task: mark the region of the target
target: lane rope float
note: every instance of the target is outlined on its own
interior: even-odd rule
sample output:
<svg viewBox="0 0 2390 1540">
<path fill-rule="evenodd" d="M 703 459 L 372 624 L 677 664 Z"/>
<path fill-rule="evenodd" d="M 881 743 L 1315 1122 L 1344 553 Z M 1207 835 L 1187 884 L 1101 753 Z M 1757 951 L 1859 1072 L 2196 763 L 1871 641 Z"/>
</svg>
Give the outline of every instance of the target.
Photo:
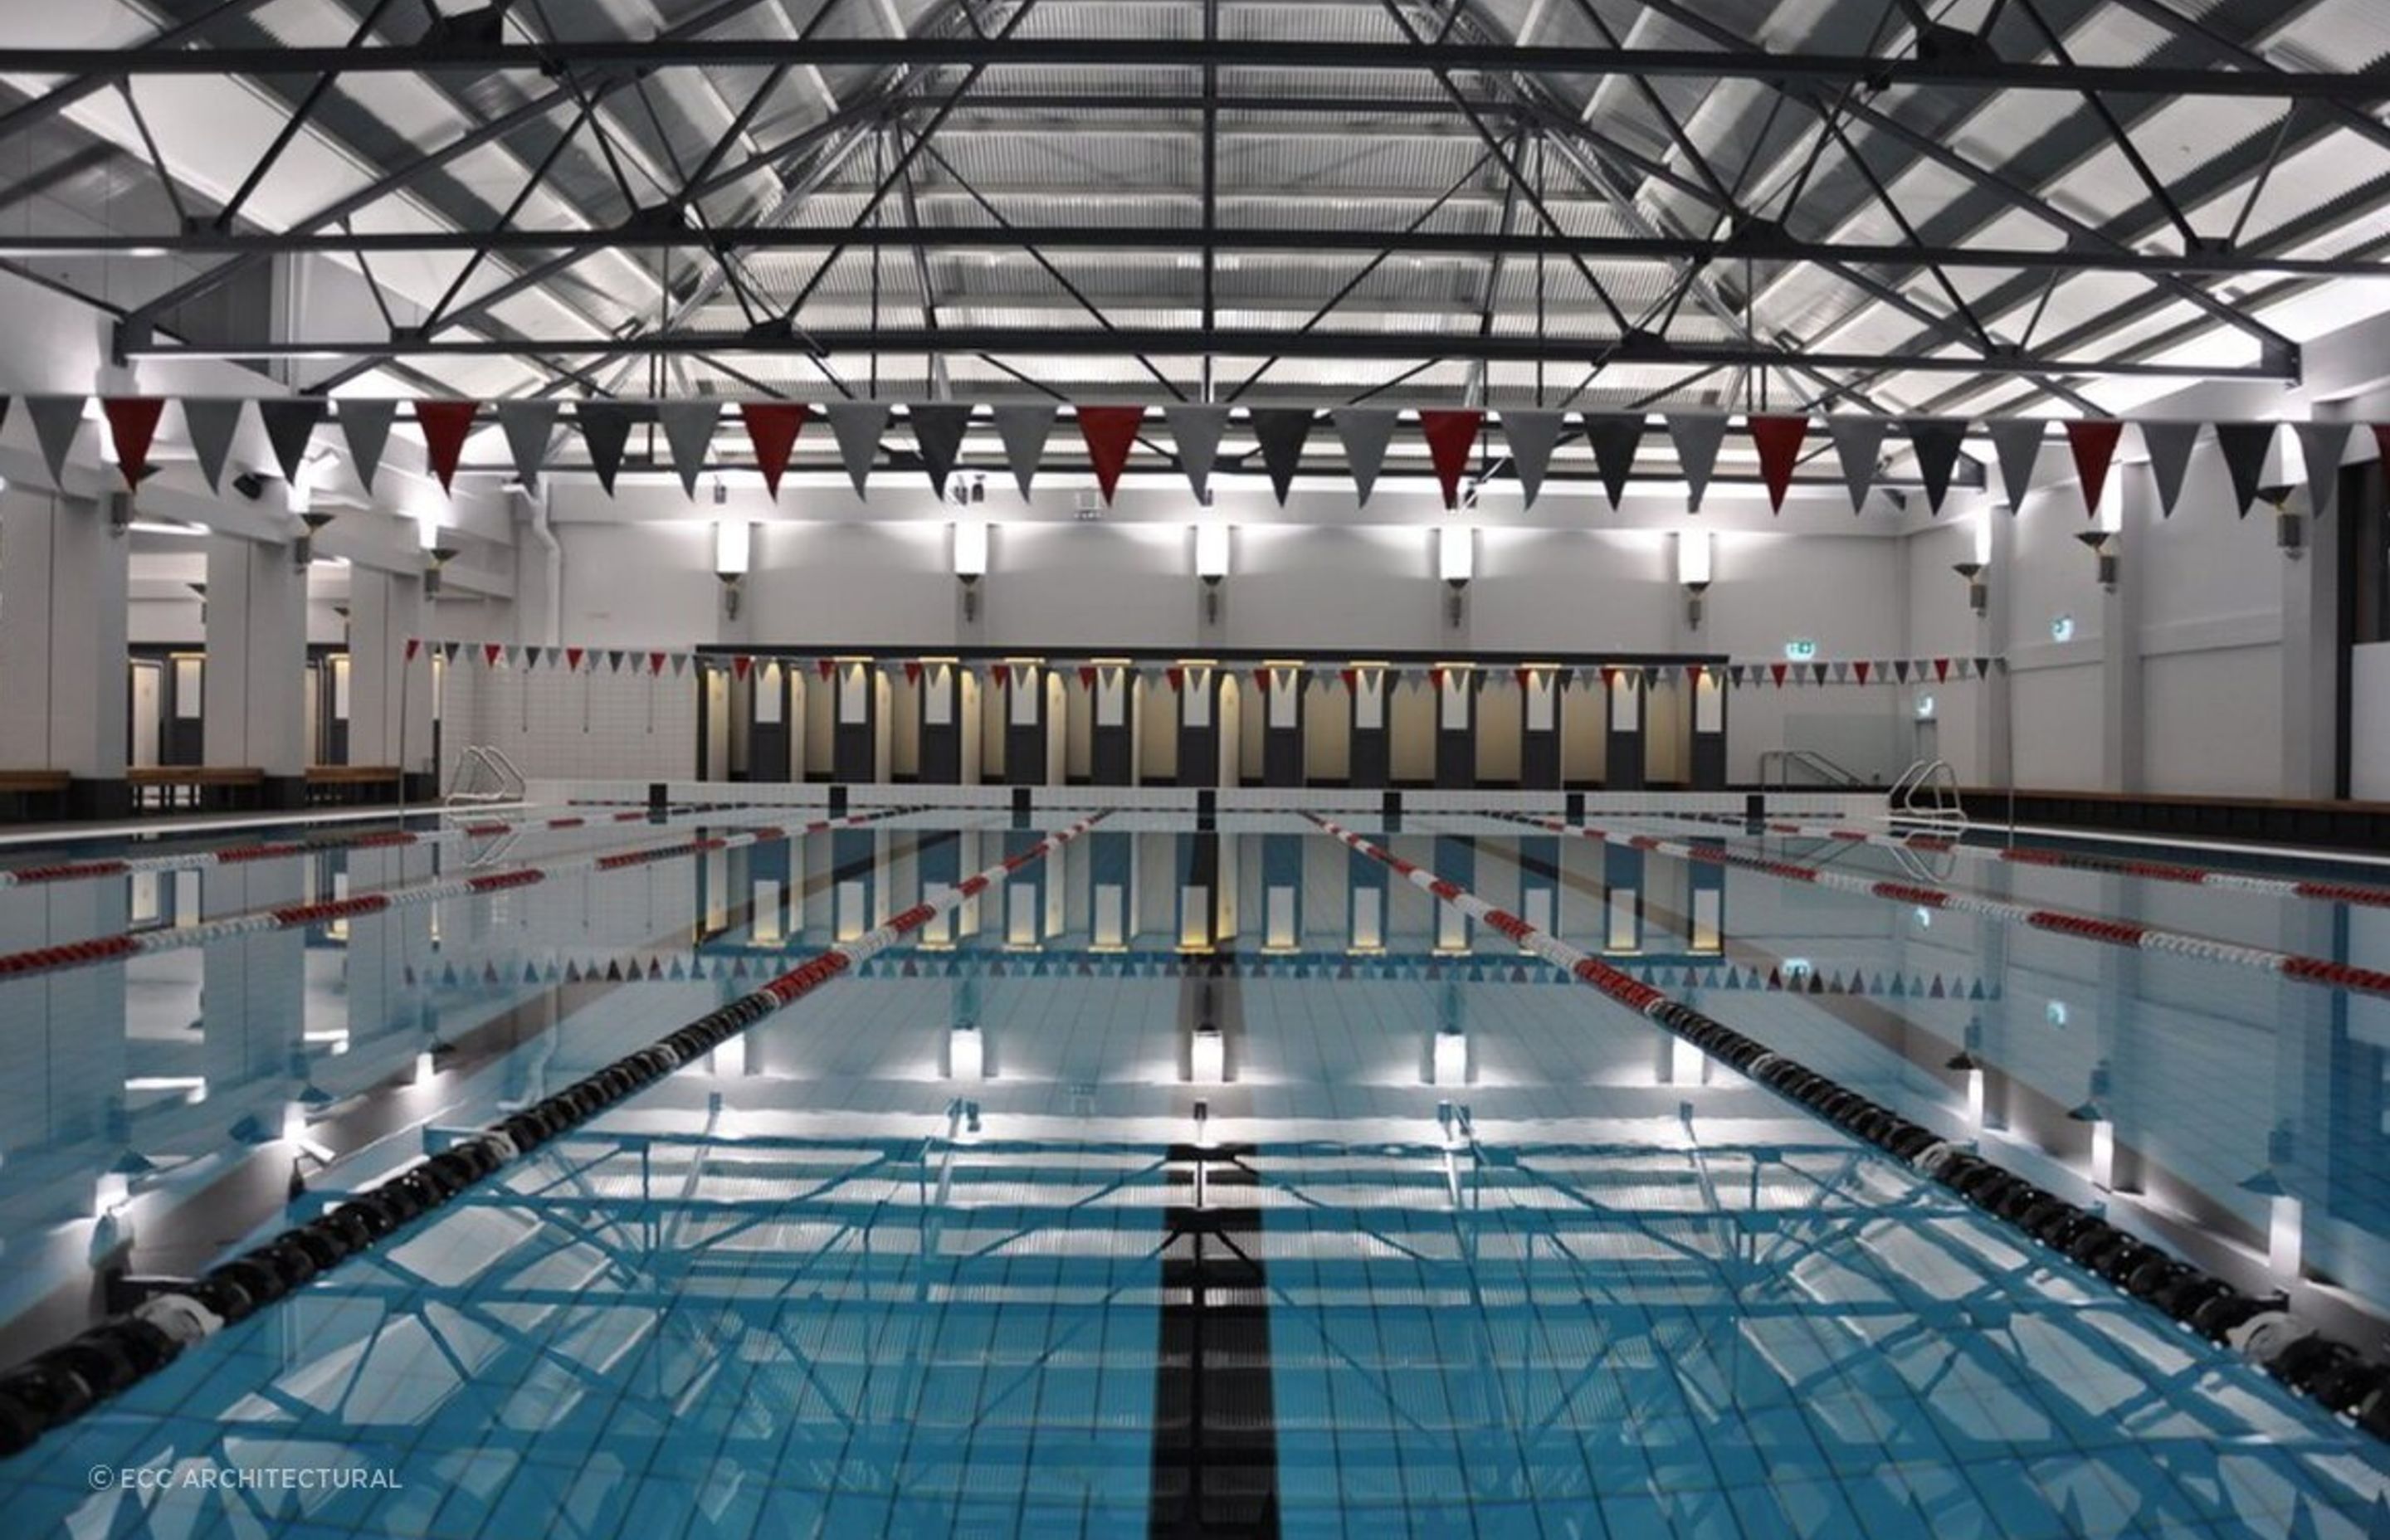
<svg viewBox="0 0 2390 1540">
<path fill-rule="evenodd" d="M 434 879 L 338 898 L 285 905 L 180 926 L 162 926 L 0 954 L 0 981 L 74 969 L 191 947 L 233 937 L 297 929 L 452 899 L 537 885 L 555 876 L 585 871 L 607 872 L 692 854 L 781 841 L 834 829 L 858 828 L 919 809 L 900 808 L 816 822 L 798 828 L 764 826 L 667 844 L 558 858 L 548 863 Z"/>
<path fill-rule="evenodd" d="M 219 1264 L 187 1285 L 167 1290 L 0 1376 L 0 1459 L 11 1456 L 165 1367 L 196 1345 L 451 1202 L 465 1191 L 891 946 L 927 924 L 1082 836 L 1105 815 L 1098 813 L 923 901 L 854 940 L 835 944 L 727 1004 L 435 1154 L 416 1161 L 378 1185 L 350 1196 L 317 1217 Z"/>
<path fill-rule="evenodd" d="M 2176 931 L 2139 922 L 1990 897 L 1966 891 L 1892 879 L 1878 879 L 1732 850 L 1721 843 L 1698 844 L 1513 813 L 1497 813 L 1488 815 L 1548 831 L 1703 864 L 1753 871 L 1785 880 L 1932 909 L 1972 914 L 2116 945 L 2229 964 L 2348 991 L 2390 996 L 2390 971 Z"/>
<path fill-rule="evenodd" d="M 1949 1140 L 1574 946 L 1317 815 L 1306 815 L 1332 837 L 1695 1046 L 1703 1053 L 1894 1158 L 2125 1293 L 2159 1308 L 2182 1328 L 2257 1365 L 2277 1380 L 2375 1437 L 2390 1442 L 2390 1364 L 2373 1361 L 2292 1314 L 2284 1295 L 2253 1296 L 2011 1172 L 1959 1141 Z"/>
</svg>

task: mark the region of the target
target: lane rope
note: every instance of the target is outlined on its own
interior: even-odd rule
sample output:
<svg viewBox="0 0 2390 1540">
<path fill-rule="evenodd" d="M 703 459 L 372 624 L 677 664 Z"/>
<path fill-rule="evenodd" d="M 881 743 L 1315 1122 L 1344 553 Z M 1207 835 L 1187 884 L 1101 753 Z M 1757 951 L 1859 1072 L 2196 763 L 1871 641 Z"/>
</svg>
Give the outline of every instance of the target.
<svg viewBox="0 0 2390 1540">
<path fill-rule="evenodd" d="M 437 879 L 340 898 L 284 905 L 185 925 L 157 927 L 0 954 L 0 981 L 183 949 L 233 937 L 296 929 L 463 897 L 533 886 L 566 873 L 611 871 L 692 854 L 777 842 L 835 829 L 859 828 L 919 809 L 896 808 L 789 828 L 770 824 L 667 844 L 560 857 L 543 864 Z"/>
<path fill-rule="evenodd" d="M 567 1132 L 711 1050 L 1083 835 L 1105 815 L 1099 812 L 918 904 L 856 939 L 831 946 L 728 1004 L 436 1154 L 416 1161 L 378 1185 L 352 1195 L 319 1216 L 209 1270 L 188 1285 L 167 1290 L 0 1376 L 0 1458 L 5 1458 L 168 1366 L 190 1348 L 289 1294 L 346 1259 L 369 1249 Z"/>
<path fill-rule="evenodd" d="M 2043 906 L 1960 890 L 1894 879 L 1877 879 L 1733 850 L 1721 843 L 1698 844 L 1513 813 L 1496 813 L 1488 815 L 1552 832 L 1699 863 L 1754 871 L 1783 880 L 1866 895 L 1914 906 L 1976 915 L 2119 946 L 2229 964 L 2348 991 L 2390 996 L 2390 972 L 2173 930 L 2139 922 Z"/>
<path fill-rule="evenodd" d="M 2162 1310 L 2181 1328 L 2232 1351 L 2351 1425 L 2390 1442 L 2390 1364 L 2378 1363 L 2292 1314 L 2284 1295 L 2253 1296 L 2115 1226 L 2095 1212 L 2059 1198 L 1958 1141 L 1949 1140 L 1485 901 L 1317 815 L 1307 815 L 1332 837 L 1689 1043 L 1711 1059 L 1881 1150 L 2128 1295 Z"/>
<path fill-rule="evenodd" d="M 279 841 L 177 853 L 34 865 L 0 871 L 0 890 L 61 883 L 137 874 L 162 873 L 306 856 L 331 851 L 436 846 L 471 839 L 643 822 L 649 817 L 644 809 L 593 816 L 572 815 L 545 819 L 482 820 L 434 830 L 389 830 L 295 841 Z M 676 807 L 667 825 L 724 812 L 752 810 L 752 804 L 726 803 Z"/>
<path fill-rule="evenodd" d="M 2360 905 L 2390 907 L 2390 888 L 2336 881 L 2285 879 L 2191 865 L 2023 847 L 1987 847 L 1925 834 L 1908 836 L 1836 825 L 1806 824 L 1770 820 L 1763 825 L 1767 832 L 1795 837 L 1826 839 L 1888 849 L 1954 854 L 1980 861 L 2083 870 L 2178 883 Z M 1727 822 L 1710 815 L 1688 814 L 1681 816 L 1715 823 Z"/>
</svg>

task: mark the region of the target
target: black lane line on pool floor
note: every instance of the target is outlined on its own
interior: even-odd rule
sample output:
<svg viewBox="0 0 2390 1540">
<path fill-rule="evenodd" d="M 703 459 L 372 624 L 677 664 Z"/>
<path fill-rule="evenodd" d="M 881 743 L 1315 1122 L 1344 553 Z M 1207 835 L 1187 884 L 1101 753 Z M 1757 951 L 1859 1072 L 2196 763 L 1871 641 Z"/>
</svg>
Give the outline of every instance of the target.
<svg viewBox="0 0 2390 1540">
<path fill-rule="evenodd" d="M 1166 1175 L 1172 1198 L 1164 1212 L 1149 1533 L 1156 1540 L 1215 1535 L 1270 1540 L 1279 1534 L 1278 1452 L 1266 1270 L 1259 1248 L 1263 1211 L 1249 1200 L 1261 1179 L 1244 1161 L 1254 1150 L 1251 1145 L 1183 1143 L 1168 1148 Z M 1236 969 L 1189 973 L 1180 994 L 1179 1041 L 1190 1044 L 1197 1026 L 1215 1027 L 1222 1033 L 1232 1074 L 1240 1053 L 1243 1023 Z M 1194 869 L 1182 882 L 1216 895 L 1216 841 L 1199 839 Z M 1206 1094 L 1210 1102 L 1243 1097 L 1233 1083 Z"/>
</svg>

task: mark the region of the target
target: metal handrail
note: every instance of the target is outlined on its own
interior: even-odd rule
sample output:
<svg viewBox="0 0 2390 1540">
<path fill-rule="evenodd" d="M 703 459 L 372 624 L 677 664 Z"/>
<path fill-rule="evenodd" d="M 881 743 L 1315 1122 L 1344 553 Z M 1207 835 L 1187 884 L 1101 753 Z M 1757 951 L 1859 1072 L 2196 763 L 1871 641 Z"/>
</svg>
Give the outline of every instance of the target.
<svg viewBox="0 0 2390 1540">
<path fill-rule="evenodd" d="M 527 780 L 504 752 L 493 745 L 467 745 L 459 753 L 443 802 L 449 806 L 475 806 L 521 801 L 527 793 Z M 482 772 L 495 784 L 484 789 L 478 784 L 475 771 Z"/>
<path fill-rule="evenodd" d="M 1862 788 L 1868 783 L 1855 773 L 1816 751 L 1801 749 L 1774 749 L 1761 751 L 1758 765 L 1763 789 L 1790 790 L 1792 785 L 1790 776 L 1791 767 L 1796 764 L 1817 776 L 1824 785 L 1849 788 Z M 1771 778 L 1769 769 L 1771 762 L 1784 768 L 1781 779 Z"/>
<path fill-rule="evenodd" d="M 1963 807 L 1954 767 L 1945 759 L 1914 762 L 1895 782 L 1887 799 L 1895 820 L 1925 825 L 1948 833 L 1963 833 L 1972 824 Z"/>
</svg>

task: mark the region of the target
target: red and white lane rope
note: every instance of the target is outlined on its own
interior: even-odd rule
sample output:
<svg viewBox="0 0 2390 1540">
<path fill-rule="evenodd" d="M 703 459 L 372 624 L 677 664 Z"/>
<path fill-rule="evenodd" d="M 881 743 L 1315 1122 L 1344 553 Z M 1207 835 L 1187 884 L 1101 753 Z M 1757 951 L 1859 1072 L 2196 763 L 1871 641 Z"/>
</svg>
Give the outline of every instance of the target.
<svg viewBox="0 0 2390 1540">
<path fill-rule="evenodd" d="M 544 864 L 441 879 L 336 899 L 283 905 L 186 925 L 115 934 L 0 955 L 0 979 L 86 966 L 183 948 L 238 936 L 297 929 L 440 901 L 536 885 L 555 876 L 585 871 L 605 872 L 683 856 L 781 841 L 835 829 L 858 828 L 919 809 L 893 808 L 881 812 L 818 821 L 800 828 L 761 826 L 662 845 L 563 857 Z"/>
<path fill-rule="evenodd" d="M 1078 838 L 1104 817 L 1100 812 L 915 905 L 856 939 L 833 946 L 727 1004 L 439 1152 L 418 1159 L 370 1188 L 353 1194 L 320 1215 L 147 1301 L 0 1378 L 0 1449 L 12 1453 L 165 1367 L 214 1335 L 443 1207 L 548 1143 L 696 1059 L 769 1016 Z M 82 1392 L 72 1396 L 54 1393 L 62 1382 Z M 846 819 L 812 827 L 831 828 L 865 819 Z"/>
<path fill-rule="evenodd" d="M 1676 1004 L 1664 992 L 1487 903 L 1463 888 L 1395 855 L 1323 816 L 1308 815 L 1321 828 L 1354 851 L 1389 868 L 1415 886 L 1494 930 L 1623 1005 L 1673 1027 L 1676 1022 L 1655 1014 Z"/>
<path fill-rule="evenodd" d="M 2350 991 L 2390 995 L 2390 972 L 2162 929 L 2134 921 L 2046 907 L 1957 890 L 1887 879 L 1880 880 L 1731 850 L 1721 844 L 1697 844 L 1515 814 L 1495 815 L 1549 831 L 1701 863 L 1759 872 L 1780 879 L 1867 895 L 1910 905 L 1977 915 L 2112 944 L 2229 964 Z"/>
<path fill-rule="evenodd" d="M 2089 871 L 2209 887 L 2355 905 L 2390 907 L 2390 887 L 2280 878 L 2180 864 L 2094 855 L 2035 848 L 2009 848 L 1975 845 L 1927 834 L 1906 836 L 1834 825 L 1767 821 L 1763 825 L 1766 832 L 1802 838 L 1815 838 L 1932 853 L 1948 853 L 1974 860 Z"/>
<path fill-rule="evenodd" d="M 0 872 L 0 890 L 99 879 L 140 873 L 161 873 L 300 857 L 338 850 L 436 846 L 473 839 L 645 822 L 649 813 L 641 809 L 595 816 L 569 815 L 543 819 L 482 820 L 432 830 L 390 830 L 300 841 L 277 841 L 205 851 L 31 866 Z M 726 811 L 750 811 L 750 803 L 674 809 L 671 823 Z"/>
</svg>

